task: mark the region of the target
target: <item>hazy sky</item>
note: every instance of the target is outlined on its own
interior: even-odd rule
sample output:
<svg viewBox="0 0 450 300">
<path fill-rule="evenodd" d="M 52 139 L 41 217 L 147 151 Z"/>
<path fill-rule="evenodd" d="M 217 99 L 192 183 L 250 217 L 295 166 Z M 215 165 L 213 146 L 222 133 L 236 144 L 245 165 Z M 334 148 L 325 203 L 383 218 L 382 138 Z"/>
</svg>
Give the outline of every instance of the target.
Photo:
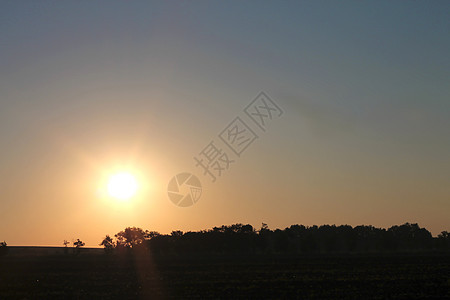
<svg viewBox="0 0 450 300">
<path fill-rule="evenodd" d="M 0 5 L 0 239 L 11 245 L 61 245 L 64 239 L 80 238 L 90 246 L 96 246 L 107 233 L 112 235 L 130 225 L 167 233 L 174 230 L 198 230 L 231 223 L 249 223 L 258 228 L 263 221 L 271 228 L 283 228 L 292 224 L 367 224 L 382 227 L 414 221 L 431 230 L 434 235 L 450 228 L 450 63 L 450 2 L 446 1 L 225 1 L 168 2 L 128 1 L 2 1 Z M 253 127 L 259 138 L 213 184 L 192 159 L 213 140 L 218 142 L 218 135 L 236 116 L 244 116 L 243 109 L 263 90 L 284 110 L 284 114 L 270 123 L 265 133 Z M 192 172 L 202 181 L 203 193 L 199 202 L 188 208 L 176 207 L 167 196 L 167 184 L 179 172 Z M 129 202 L 119 202 L 102 194 L 107 176 L 119 170 L 129 170 L 139 179 L 140 187 L 137 196 Z"/>
</svg>

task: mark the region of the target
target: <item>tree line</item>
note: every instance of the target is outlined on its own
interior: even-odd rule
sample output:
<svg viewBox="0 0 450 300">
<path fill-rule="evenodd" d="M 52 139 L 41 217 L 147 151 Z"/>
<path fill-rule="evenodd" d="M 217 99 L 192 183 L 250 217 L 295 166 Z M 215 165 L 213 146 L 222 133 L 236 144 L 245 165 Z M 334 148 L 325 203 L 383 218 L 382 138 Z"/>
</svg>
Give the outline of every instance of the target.
<svg viewBox="0 0 450 300">
<path fill-rule="evenodd" d="M 265 223 L 258 230 L 249 224 L 241 224 L 225 225 L 207 230 L 192 232 L 173 231 L 169 234 L 164 234 L 135 227 L 129 227 L 119 232 L 112 237 L 107 235 L 100 244 L 109 253 L 126 252 L 137 248 L 150 250 L 153 254 L 200 254 L 204 253 L 217 254 L 253 254 L 286 253 L 298 254 L 303 253 L 358 253 L 381 252 L 430 251 L 450 251 L 450 232 L 444 231 L 435 238 L 427 229 L 421 227 L 417 224 L 406 223 L 402 225 L 396 225 L 386 229 L 363 225 L 354 227 L 347 225 L 338 226 L 334 225 L 311 226 L 293 225 L 282 230 L 278 229 L 272 230 Z"/>
<path fill-rule="evenodd" d="M 294 254 L 309 253 L 348 253 L 441 251 L 450 252 L 450 233 L 446 231 L 441 232 L 437 237 L 433 237 L 431 233 L 417 224 L 406 223 L 402 225 L 396 225 L 387 229 L 366 225 L 353 227 L 349 225 L 326 225 L 316 226 L 292 225 L 283 230 L 279 229 L 271 230 L 264 222 L 258 230 L 249 224 L 240 224 L 224 225 L 210 229 L 193 232 L 173 231 L 169 234 L 161 234 L 155 231 L 144 230 L 137 227 L 128 227 L 113 236 L 106 235 L 99 245 L 103 246 L 106 253 L 125 253 L 137 249 L 144 249 L 160 255 L 171 254 L 255 254 L 288 253 Z M 85 244 L 78 238 L 73 244 L 76 255 Z M 3 241 L 0 245 L 0 256 L 6 255 L 8 251 L 7 243 Z M 64 241 L 65 253 L 69 253 L 67 247 L 70 242 Z"/>
</svg>

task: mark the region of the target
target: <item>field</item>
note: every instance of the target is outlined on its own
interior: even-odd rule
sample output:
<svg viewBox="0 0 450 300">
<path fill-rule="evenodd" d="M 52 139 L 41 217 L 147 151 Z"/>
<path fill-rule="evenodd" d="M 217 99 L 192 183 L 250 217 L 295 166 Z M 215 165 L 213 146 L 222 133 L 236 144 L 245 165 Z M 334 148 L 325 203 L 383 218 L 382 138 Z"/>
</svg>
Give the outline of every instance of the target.
<svg viewBox="0 0 450 300">
<path fill-rule="evenodd" d="M 135 255 L 123 256 L 82 254 L 77 256 L 71 255 L 58 255 L 19 257 L 4 257 L 0 259 L 0 299 L 58 299 L 62 298 L 77 299 L 143 299 L 198 298 L 233 299 L 238 298 L 317 299 L 450 299 L 450 255 L 403 255 L 281 256 L 195 257 L 153 258 L 147 255 Z"/>
</svg>

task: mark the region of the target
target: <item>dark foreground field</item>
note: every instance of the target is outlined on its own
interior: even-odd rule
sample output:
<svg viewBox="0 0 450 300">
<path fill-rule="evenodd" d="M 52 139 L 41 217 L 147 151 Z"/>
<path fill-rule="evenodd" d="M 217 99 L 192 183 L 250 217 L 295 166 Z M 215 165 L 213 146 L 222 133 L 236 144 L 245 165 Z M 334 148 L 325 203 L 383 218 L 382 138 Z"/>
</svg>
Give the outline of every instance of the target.
<svg viewBox="0 0 450 300">
<path fill-rule="evenodd" d="M 104 255 L 13 257 L 3 257 L 0 261 L 0 299 L 58 299 L 62 298 L 77 299 L 134 299 L 201 298 L 232 299 L 236 298 L 325 299 L 450 299 L 450 255 L 400 255 L 309 256 L 293 257 L 280 256 L 260 257 L 214 257 L 154 258 L 138 255 L 121 257 Z"/>
</svg>

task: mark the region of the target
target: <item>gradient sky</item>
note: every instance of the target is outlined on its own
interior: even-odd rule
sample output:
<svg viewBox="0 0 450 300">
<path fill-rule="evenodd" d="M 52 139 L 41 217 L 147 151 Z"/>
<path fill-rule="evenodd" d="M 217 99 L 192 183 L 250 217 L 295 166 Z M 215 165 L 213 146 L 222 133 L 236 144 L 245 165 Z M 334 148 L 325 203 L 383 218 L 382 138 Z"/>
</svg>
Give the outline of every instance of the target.
<svg viewBox="0 0 450 300">
<path fill-rule="evenodd" d="M 292 224 L 342 224 L 384 227 L 411 222 L 431 230 L 434 235 L 450 228 L 450 63 L 450 1 L 247 1 L 150 2 L 146 1 L 2 1 L 0 5 L 0 239 L 11 245 L 62 245 L 63 240 L 82 239 L 89 246 L 96 246 L 106 234 L 114 234 L 128 226 L 136 226 L 165 233 L 175 230 L 199 230 L 232 223 L 249 223 L 258 228 L 264 221 L 271 228 L 283 228 Z M 196 167 L 193 158 L 225 128 L 260 91 L 264 91 L 284 109 L 284 115 L 271 123 L 267 131 L 214 184 Z M 188 208 L 178 208 L 167 198 L 167 183 L 179 172 L 193 172 L 203 182 L 203 195 L 198 203 Z M 138 195 L 128 203 L 121 203 L 99 194 L 106 176 L 119 169 L 132 170 L 142 183 Z"/>
</svg>

